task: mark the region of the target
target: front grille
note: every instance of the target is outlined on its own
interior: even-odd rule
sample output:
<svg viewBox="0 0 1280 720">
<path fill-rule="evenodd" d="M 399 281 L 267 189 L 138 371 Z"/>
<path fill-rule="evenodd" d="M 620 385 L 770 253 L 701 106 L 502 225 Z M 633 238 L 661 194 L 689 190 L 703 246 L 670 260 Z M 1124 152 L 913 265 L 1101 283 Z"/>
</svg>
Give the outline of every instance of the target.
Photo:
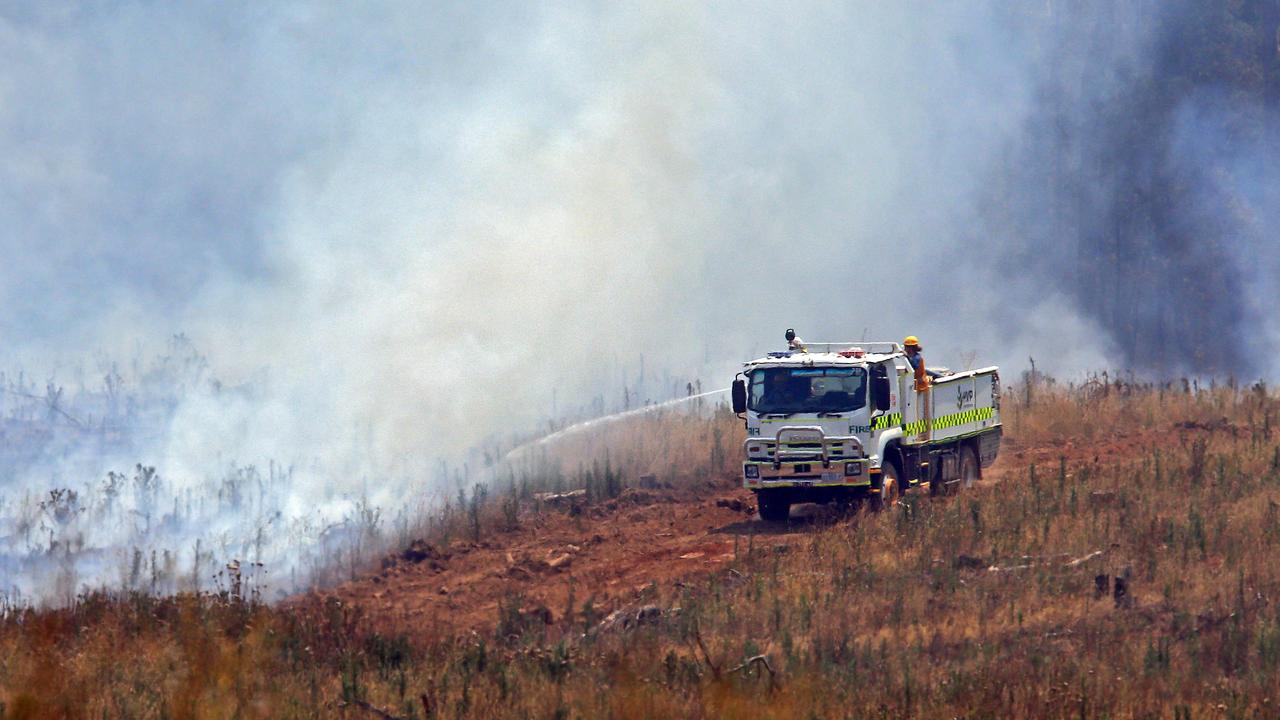
<svg viewBox="0 0 1280 720">
<path fill-rule="evenodd" d="M 757 461 L 762 460 L 788 464 L 799 462 L 821 462 L 824 458 L 824 449 L 826 459 L 831 460 L 845 461 L 862 457 L 857 441 L 843 440 L 834 440 L 823 442 L 786 442 L 780 443 L 771 439 L 752 440 L 747 449 L 748 458 Z"/>
</svg>

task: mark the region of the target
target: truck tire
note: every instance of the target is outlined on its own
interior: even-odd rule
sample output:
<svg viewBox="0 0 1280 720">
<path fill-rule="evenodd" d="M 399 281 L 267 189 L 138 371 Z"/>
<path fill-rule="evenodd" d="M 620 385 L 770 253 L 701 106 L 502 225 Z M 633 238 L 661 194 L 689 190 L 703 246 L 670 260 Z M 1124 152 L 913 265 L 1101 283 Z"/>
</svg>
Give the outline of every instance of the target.
<svg viewBox="0 0 1280 720">
<path fill-rule="evenodd" d="M 761 519 L 767 522 L 785 522 L 789 519 L 790 499 L 776 492 L 762 492 L 757 492 L 757 502 Z"/>
<path fill-rule="evenodd" d="M 871 495 L 870 507 L 874 511 L 881 511 L 891 507 L 897 503 L 900 493 L 900 487 L 897 467 L 891 462 L 883 464 L 881 468 L 881 493 Z"/>
<path fill-rule="evenodd" d="M 966 445 L 960 451 L 958 487 L 966 489 L 971 487 L 976 480 L 980 477 L 979 465 L 977 456 L 972 446 Z"/>
</svg>

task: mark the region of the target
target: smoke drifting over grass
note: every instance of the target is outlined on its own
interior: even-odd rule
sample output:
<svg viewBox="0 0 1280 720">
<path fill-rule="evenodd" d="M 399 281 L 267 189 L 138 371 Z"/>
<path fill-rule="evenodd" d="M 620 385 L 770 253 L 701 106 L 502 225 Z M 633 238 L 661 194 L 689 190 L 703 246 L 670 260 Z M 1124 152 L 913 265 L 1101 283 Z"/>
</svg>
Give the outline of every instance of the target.
<svg viewBox="0 0 1280 720">
<path fill-rule="evenodd" d="M 1237 98 L 1232 88 L 1161 85 L 1188 34 L 1207 23 L 1163 2 L 1013 9 L 998 3 L 818 6 L 559 5 L 537 9 L 468 3 L 447 7 L 389 2 L 365 7 L 236 3 L 177 8 L 123 2 L 87 8 L 53 3 L 0 10 L 0 187 L 0 303 L 4 364 L 68 386 L 89 357 L 128 358 L 181 330 L 209 357 L 205 382 L 172 398 L 155 433 L 69 475 L 58 463 L 15 466 L 0 481 L 4 507 L 144 462 L 179 489 L 205 493 L 230 468 L 275 460 L 296 471 L 260 497 L 264 517 L 325 527 L 370 506 L 399 509 L 441 489 L 435 459 L 459 458 L 479 441 L 528 429 L 552 411 L 584 412 L 662 398 L 694 377 L 716 387 L 746 355 L 772 347 L 788 325 L 810 340 L 923 336 L 932 361 L 951 363 L 964 351 L 1017 369 L 1030 354 L 1049 372 L 1124 365 L 1171 371 L 1223 370 L 1219 355 L 1180 353 L 1183 344 L 1242 341 L 1276 275 L 1254 262 L 1276 169 L 1253 152 L 1275 138 L 1271 94 Z M 122 538 L 89 527 L 86 542 L 107 554 L 161 540 L 151 529 Z M 1275 322 L 1248 336 L 1254 358 L 1237 369 L 1264 373 Z M 189 547 L 208 527 L 194 514 L 163 538 Z M 1231 130 L 1240 115 L 1257 118 L 1248 134 Z M 10 554 L 51 553 L 10 542 Z"/>
</svg>

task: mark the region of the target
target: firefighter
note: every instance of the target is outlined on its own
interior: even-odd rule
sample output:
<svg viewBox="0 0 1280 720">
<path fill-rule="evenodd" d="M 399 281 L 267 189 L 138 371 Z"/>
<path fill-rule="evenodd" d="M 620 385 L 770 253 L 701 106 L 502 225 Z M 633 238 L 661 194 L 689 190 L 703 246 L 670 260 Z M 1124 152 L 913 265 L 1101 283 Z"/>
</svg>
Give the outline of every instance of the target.
<svg viewBox="0 0 1280 720">
<path fill-rule="evenodd" d="M 788 343 L 788 348 L 793 351 L 805 352 L 805 347 L 803 342 L 796 334 L 793 328 L 788 328 L 785 334 L 785 338 Z"/>
<path fill-rule="evenodd" d="M 922 348 L 916 336 L 908 336 L 902 341 L 906 357 L 914 372 L 915 388 L 917 392 L 925 392 L 930 386 L 931 374 L 927 371 L 922 353 Z"/>
<path fill-rule="evenodd" d="M 785 408 L 791 408 L 806 397 L 808 393 L 801 393 L 802 388 L 807 388 L 807 381 L 803 378 L 796 379 L 788 377 L 787 370 L 767 370 L 766 381 L 766 387 L 760 402 L 760 406 L 775 412 Z"/>
</svg>

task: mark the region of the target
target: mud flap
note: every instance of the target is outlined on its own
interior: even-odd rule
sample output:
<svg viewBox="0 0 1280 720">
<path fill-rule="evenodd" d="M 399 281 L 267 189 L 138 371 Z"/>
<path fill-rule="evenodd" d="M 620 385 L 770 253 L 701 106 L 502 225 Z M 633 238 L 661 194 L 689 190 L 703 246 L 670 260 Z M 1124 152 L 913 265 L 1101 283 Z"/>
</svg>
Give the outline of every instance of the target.
<svg viewBox="0 0 1280 720">
<path fill-rule="evenodd" d="M 1002 426 L 997 426 L 993 431 L 985 433 L 979 436 L 978 448 L 979 458 L 979 463 L 982 468 L 990 466 L 997 458 L 1002 437 Z"/>
</svg>

